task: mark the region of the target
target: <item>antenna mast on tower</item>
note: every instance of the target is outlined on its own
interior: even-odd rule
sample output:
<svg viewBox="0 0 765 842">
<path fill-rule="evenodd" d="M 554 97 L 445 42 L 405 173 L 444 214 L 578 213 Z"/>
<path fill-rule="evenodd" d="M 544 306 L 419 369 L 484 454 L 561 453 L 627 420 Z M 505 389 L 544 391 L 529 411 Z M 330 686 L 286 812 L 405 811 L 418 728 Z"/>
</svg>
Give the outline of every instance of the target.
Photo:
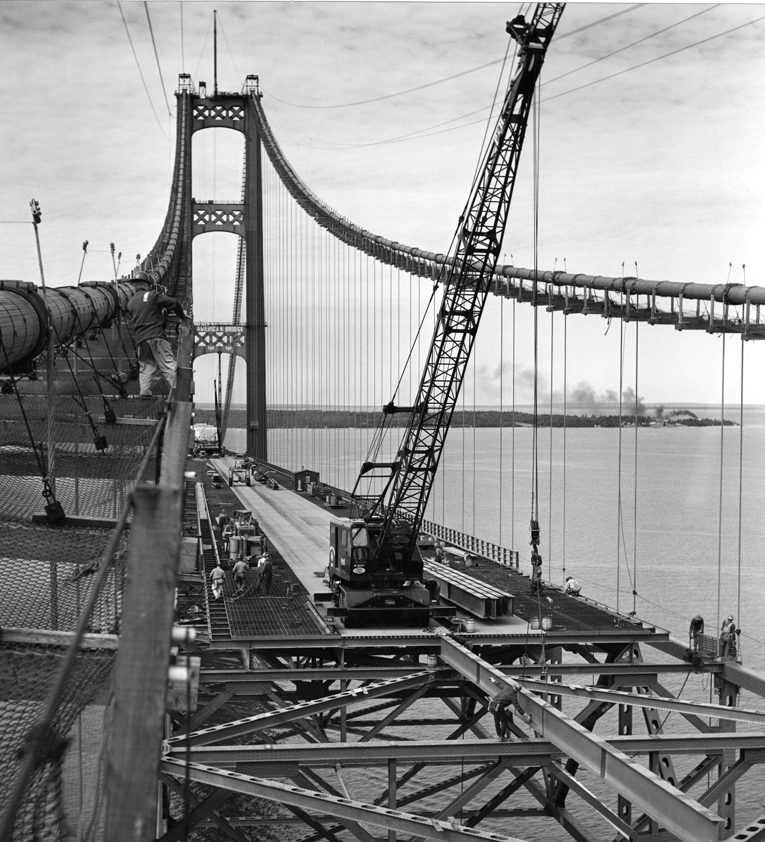
<svg viewBox="0 0 765 842">
<path fill-rule="evenodd" d="M 217 10 L 214 10 L 214 96 L 217 96 L 218 92 L 217 73 Z"/>
</svg>

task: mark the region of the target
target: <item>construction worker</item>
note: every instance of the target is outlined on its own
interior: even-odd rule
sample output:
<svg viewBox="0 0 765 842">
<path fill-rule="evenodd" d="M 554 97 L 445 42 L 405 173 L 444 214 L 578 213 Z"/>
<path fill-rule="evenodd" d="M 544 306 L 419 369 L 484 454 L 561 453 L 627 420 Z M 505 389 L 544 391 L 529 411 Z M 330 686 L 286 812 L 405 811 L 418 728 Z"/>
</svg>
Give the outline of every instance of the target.
<svg viewBox="0 0 765 842">
<path fill-rule="evenodd" d="M 231 520 L 226 508 L 222 508 L 216 519 L 216 522 L 222 538 L 225 527 L 229 524 Z"/>
<path fill-rule="evenodd" d="M 564 592 L 566 594 L 574 596 L 578 596 L 581 591 L 581 586 L 579 582 L 573 577 L 570 576 L 566 578 L 566 584 Z"/>
<path fill-rule="evenodd" d="M 241 559 L 235 563 L 233 568 L 234 580 L 236 587 L 236 592 L 240 594 L 244 592 L 249 566 L 247 559 Z"/>
<path fill-rule="evenodd" d="M 541 594 L 543 589 L 542 582 L 542 556 L 537 551 L 535 547 L 532 552 L 531 559 L 532 570 L 530 587 L 532 593 Z"/>
<path fill-rule="evenodd" d="M 689 648 L 694 655 L 698 654 L 700 643 L 700 638 L 704 633 L 704 619 L 700 613 L 691 618 L 689 629 Z"/>
<path fill-rule="evenodd" d="M 223 589 L 225 578 L 225 572 L 218 561 L 215 567 L 210 573 L 211 587 L 213 595 L 216 600 L 220 599 L 223 593 Z"/>
<path fill-rule="evenodd" d="M 259 560 L 258 566 L 259 580 L 257 588 L 258 595 L 263 590 L 264 595 L 269 595 L 272 578 L 273 564 L 267 551 Z"/>
<path fill-rule="evenodd" d="M 737 653 L 737 637 L 740 633 L 740 630 L 736 628 L 733 615 L 729 615 L 727 619 L 722 623 L 719 641 L 721 658 L 735 658 Z"/>
<path fill-rule="evenodd" d="M 508 685 L 499 692 L 489 703 L 489 711 L 494 713 L 495 729 L 500 741 L 505 742 L 510 738 L 510 733 L 513 722 L 513 714 L 511 706 L 516 710 L 525 722 L 529 722 L 530 718 L 523 710 L 519 702 L 517 689 Z"/>
<path fill-rule="evenodd" d="M 177 362 L 169 342 L 165 337 L 164 310 L 172 310 L 185 323 L 191 322 L 177 300 L 167 295 L 161 286 L 147 290 L 140 290 L 128 302 L 127 309 L 135 325 L 135 336 L 138 352 L 140 397 L 152 397 L 151 388 L 158 369 L 173 391 L 176 378 Z M 140 270 L 133 275 L 134 279 L 149 281 L 148 275 Z"/>
</svg>

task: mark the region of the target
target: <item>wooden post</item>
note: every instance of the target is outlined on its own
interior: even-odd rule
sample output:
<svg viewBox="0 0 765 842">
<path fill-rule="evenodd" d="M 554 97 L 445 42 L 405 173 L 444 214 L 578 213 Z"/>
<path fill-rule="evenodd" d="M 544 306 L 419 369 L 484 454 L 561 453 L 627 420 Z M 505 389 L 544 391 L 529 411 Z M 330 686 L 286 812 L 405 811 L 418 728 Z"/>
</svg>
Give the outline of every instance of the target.
<svg viewBox="0 0 765 842">
<path fill-rule="evenodd" d="M 173 619 L 173 597 L 181 538 L 182 486 L 138 486 L 133 493 L 134 517 L 127 558 L 127 579 L 119 654 L 115 665 L 114 686 L 115 706 L 112 732 L 109 739 L 106 779 L 106 820 L 104 837 L 112 842 L 144 842 L 153 838 L 156 823 L 157 793 L 171 632 Z"/>
</svg>

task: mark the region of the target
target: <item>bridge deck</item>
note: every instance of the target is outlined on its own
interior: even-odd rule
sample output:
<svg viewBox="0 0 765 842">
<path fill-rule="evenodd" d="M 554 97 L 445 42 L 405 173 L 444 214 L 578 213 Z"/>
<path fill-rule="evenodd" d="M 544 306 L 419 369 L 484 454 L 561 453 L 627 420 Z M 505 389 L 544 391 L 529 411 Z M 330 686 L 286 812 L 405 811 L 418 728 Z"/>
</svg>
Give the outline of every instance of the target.
<svg viewBox="0 0 765 842">
<path fill-rule="evenodd" d="M 223 488 L 213 489 L 210 477 L 206 477 L 206 488 L 213 517 L 225 505 L 229 512 L 241 507 L 252 511 L 268 540 L 274 562 L 275 576 L 270 596 L 257 596 L 248 589 L 245 597 L 232 601 L 234 587 L 229 573 L 226 580 L 225 605 L 232 641 L 329 633 L 355 637 L 364 636 L 365 630 L 326 629 L 308 603 L 315 592 L 325 590 L 322 580 L 327 561 L 329 522 L 335 517 L 347 514 L 344 510 L 328 510 L 317 500 L 284 487 L 274 490 L 260 484 L 227 486 L 228 468 L 234 459 L 227 457 L 211 460 L 224 482 Z M 541 596 L 531 593 L 529 576 L 490 561 L 479 561 L 477 565 L 460 571 L 465 575 L 513 595 L 514 614 L 494 618 L 474 619 L 475 637 L 534 638 L 547 634 L 548 642 L 557 635 L 586 634 L 630 637 L 656 634 L 654 628 L 584 598 L 567 596 L 556 586 L 546 586 Z M 545 631 L 530 628 L 530 620 L 550 617 L 552 628 Z M 301 596 L 288 597 L 287 583 L 299 582 Z M 385 629 L 389 634 L 417 634 L 413 629 Z M 380 629 L 368 629 L 366 634 L 379 635 Z"/>
</svg>

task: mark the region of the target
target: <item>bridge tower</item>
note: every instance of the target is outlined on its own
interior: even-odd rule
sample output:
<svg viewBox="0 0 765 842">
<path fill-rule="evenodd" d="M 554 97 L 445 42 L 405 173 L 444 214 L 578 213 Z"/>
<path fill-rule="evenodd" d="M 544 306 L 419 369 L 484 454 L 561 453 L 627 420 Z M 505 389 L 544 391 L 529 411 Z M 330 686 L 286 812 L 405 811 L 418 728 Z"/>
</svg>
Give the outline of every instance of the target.
<svg viewBox="0 0 765 842">
<path fill-rule="evenodd" d="M 243 199 L 242 203 L 221 203 L 191 199 L 191 238 L 203 233 L 225 231 L 244 238 L 246 317 L 242 326 L 234 325 L 197 326 L 194 357 L 223 351 L 244 357 L 246 364 L 246 447 L 248 455 L 263 460 L 267 459 L 264 271 L 263 266 L 263 208 L 260 130 L 256 118 L 253 97 L 259 97 L 257 76 L 247 75 L 242 93 L 214 92 L 209 96 L 203 82 L 195 92 L 189 74 L 179 74 L 179 96 L 189 95 L 191 118 L 181 130 L 185 135 L 178 143 L 185 142 L 189 162 L 192 134 L 206 128 L 228 128 L 243 133 L 245 140 L 245 169 Z"/>
</svg>

